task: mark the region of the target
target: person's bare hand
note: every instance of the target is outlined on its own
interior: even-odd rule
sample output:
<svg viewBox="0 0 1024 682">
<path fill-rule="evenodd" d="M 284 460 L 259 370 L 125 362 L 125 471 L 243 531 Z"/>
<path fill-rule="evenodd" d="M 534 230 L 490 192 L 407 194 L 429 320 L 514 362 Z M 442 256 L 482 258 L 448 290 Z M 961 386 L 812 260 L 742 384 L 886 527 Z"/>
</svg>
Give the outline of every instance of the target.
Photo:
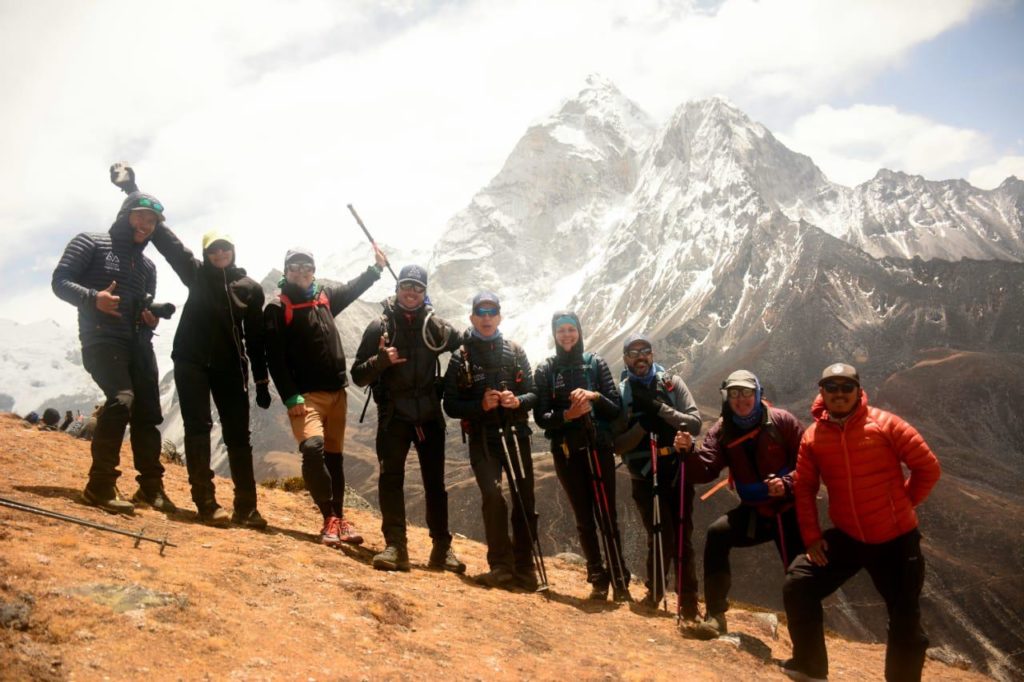
<svg viewBox="0 0 1024 682">
<path fill-rule="evenodd" d="M 300 403 L 288 408 L 288 413 L 290 417 L 304 417 L 306 413 L 306 408 L 304 403 Z"/>
<path fill-rule="evenodd" d="M 677 431 L 673 443 L 674 448 L 678 451 L 683 452 L 689 452 L 693 444 L 693 436 L 689 433 L 685 431 Z"/>
<path fill-rule="evenodd" d="M 807 549 L 806 554 L 807 558 L 811 563 L 819 566 L 823 566 L 827 565 L 828 561 L 826 554 L 827 546 L 827 542 L 822 538 L 812 543 Z"/>
<path fill-rule="evenodd" d="M 373 246 L 375 262 L 377 266 L 383 269 L 388 265 L 388 260 L 386 256 L 374 242 Z"/>
<path fill-rule="evenodd" d="M 785 486 L 783 480 L 776 476 L 772 475 L 764 481 L 768 488 L 768 493 L 770 497 L 783 497 L 785 494 Z"/>
<path fill-rule="evenodd" d="M 482 406 L 485 411 L 490 411 L 498 407 L 501 399 L 501 393 L 494 389 L 487 389 L 482 400 Z"/>
<path fill-rule="evenodd" d="M 117 285 L 116 281 L 112 281 L 106 289 L 97 292 L 95 303 L 96 308 L 102 313 L 117 317 L 122 316 L 118 309 L 121 298 L 113 293 Z"/>
<path fill-rule="evenodd" d="M 500 391 L 500 403 L 502 407 L 509 409 L 517 409 L 520 405 L 520 401 L 512 391 L 506 390 Z"/>
</svg>

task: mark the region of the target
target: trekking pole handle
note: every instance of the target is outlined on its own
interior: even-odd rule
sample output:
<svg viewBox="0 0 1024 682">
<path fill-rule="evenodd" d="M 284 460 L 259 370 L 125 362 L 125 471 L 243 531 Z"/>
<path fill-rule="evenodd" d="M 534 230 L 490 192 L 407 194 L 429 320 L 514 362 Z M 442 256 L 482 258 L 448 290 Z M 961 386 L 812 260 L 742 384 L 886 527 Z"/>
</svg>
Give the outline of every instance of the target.
<svg viewBox="0 0 1024 682">
<path fill-rule="evenodd" d="M 362 230 L 370 242 L 374 247 L 379 248 L 360 217 L 352 204 L 347 204 L 347 207 Z M 397 282 L 398 277 L 385 256 L 385 265 Z"/>
</svg>

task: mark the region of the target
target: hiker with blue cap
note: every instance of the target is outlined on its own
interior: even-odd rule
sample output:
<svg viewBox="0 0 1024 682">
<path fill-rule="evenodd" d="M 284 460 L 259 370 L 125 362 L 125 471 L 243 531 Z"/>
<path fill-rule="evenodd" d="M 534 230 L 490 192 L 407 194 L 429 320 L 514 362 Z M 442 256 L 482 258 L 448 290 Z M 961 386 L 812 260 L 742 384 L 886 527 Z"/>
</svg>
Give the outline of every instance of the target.
<svg viewBox="0 0 1024 682">
<path fill-rule="evenodd" d="M 448 498 L 445 486 L 445 445 L 446 425 L 441 406 L 439 355 L 456 351 L 462 343 L 463 335 L 447 322 L 435 315 L 427 297 L 428 274 L 422 266 L 412 264 L 401 268 L 394 294 L 383 301 L 381 317 L 370 322 L 363 335 L 350 372 L 356 386 L 370 386 L 377 409 L 378 420 L 375 444 L 379 465 L 378 494 L 385 548 L 372 557 L 372 566 L 377 570 L 408 571 L 411 567 L 408 548 L 404 486 L 406 462 L 410 447 L 415 446 L 422 476 L 427 524 L 433 543 L 427 567 L 461 574 L 466 568 L 452 550 L 452 537 L 448 523 Z"/>
<path fill-rule="evenodd" d="M 667 595 L 668 563 L 676 564 L 677 612 L 682 619 L 693 622 L 697 617 L 697 582 L 692 549 L 692 519 L 693 485 L 680 480 L 680 456 L 674 446 L 676 431 L 684 430 L 695 436 L 701 429 L 701 418 L 691 393 L 681 378 L 668 372 L 655 361 L 652 341 L 643 334 L 630 334 L 623 344 L 624 367 L 619 386 L 623 407 L 616 427 L 615 450 L 623 459 L 631 475 L 632 496 L 647 532 L 647 594 L 642 603 L 654 609 Z M 680 533 L 680 517 L 684 518 Z"/>
</svg>

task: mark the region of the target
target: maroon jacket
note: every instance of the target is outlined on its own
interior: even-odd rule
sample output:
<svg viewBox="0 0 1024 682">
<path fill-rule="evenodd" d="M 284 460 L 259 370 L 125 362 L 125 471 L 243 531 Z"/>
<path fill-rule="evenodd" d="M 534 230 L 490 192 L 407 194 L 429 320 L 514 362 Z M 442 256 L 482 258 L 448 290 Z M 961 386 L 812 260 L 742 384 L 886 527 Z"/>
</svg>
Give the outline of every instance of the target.
<svg viewBox="0 0 1024 682">
<path fill-rule="evenodd" d="M 733 484 L 743 503 L 755 507 L 764 514 L 773 514 L 793 504 L 793 482 L 799 446 L 804 429 L 798 419 L 790 413 L 762 402 L 764 415 L 761 423 L 752 429 L 742 430 L 733 423 L 727 413 L 720 417 L 707 433 L 695 456 L 688 457 L 686 467 L 687 481 L 695 483 L 704 483 L 716 480 L 723 468 L 728 467 Z M 786 490 L 785 496 L 778 498 L 769 497 L 765 479 L 772 474 L 782 479 Z"/>
</svg>

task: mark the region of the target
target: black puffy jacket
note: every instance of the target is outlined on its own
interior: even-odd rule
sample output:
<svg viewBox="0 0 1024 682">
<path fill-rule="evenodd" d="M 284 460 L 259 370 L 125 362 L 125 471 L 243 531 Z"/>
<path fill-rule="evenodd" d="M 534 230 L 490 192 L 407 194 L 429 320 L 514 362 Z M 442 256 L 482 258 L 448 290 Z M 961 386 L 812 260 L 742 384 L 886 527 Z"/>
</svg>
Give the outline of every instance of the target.
<svg viewBox="0 0 1024 682">
<path fill-rule="evenodd" d="M 128 219 L 130 207 L 138 196 L 137 192 L 127 198 L 107 233 L 79 233 L 68 243 L 53 273 L 51 285 L 54 292 L 59 298 L 78 307 L 79 335 L 83 349 L 102 342 L 128 347 L 137 339 L 149 341 L 153 331 L 139 321 L 147 294 L 156 294 L 156 269 L 152 261 L 142 254 L 149 240 L 138 245 L 133 242 L 133 232 Z M 97 292 L 106 289 L 112 282 L 118 283 L 113 294 L 121 298 L 118 307 L 119 317 L 100 312 L 95 306 Z"/>
<path fill-rule="evenodd" d="M 391 417 L 415 424 L 444 420 L 437 383 L 437 359 L 441 354 L 456 351 L 462 342 L 462 336 L 447 322 L 433 315 L 429 319 L 427 334 L 436 351 L 428 348 L 423 339 L 424 323 L 432 309 L 425 305 L 414 312 L 408 313 L 397 307 L 394 296 L 382 302 L 383 311 L 381 319 L 371 322 L 365 330 L 351 369 L 352 381 L 358 386 L 373 385 L 373 395 L 378 408 L 378 420 L 385 428 Z M 395 347 L 406 362 L 384 367 L 379 357 L 379 343 L 384 329 L 389 335 L 389 346 Z"/>
<path fill-rule="evenodd" d="M 247 359 L 255 382 L 268 378 L 265 353 L 263 315 L 264 295 L 261 286 L 233 263 L 226 268 L 220 269 L 198 260 L 168 227 L 159 224 L 151 238 L 152 243 L 165 258 L 188 289 L 189 293 L 174 339 L 172 357 L 176 361 L 184 361 L 219 369 L 238 368 L 243 378 L 248 376 Z"/>
</svg>

